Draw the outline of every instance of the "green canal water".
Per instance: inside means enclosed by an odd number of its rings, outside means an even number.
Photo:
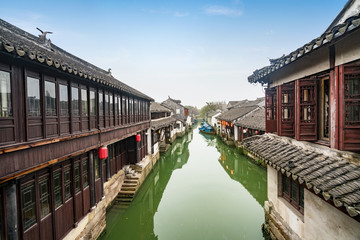
[[[241,154],[234,148],[227,147],[220,139],[213,136],[206,136],[198,133],[198,129],[175,141],[167,153],[161,157],[139,190],[131,205],[125,209],[115,204],[108,213],[106,232],[101,239],[151,240],[155,239],[162,240],[197,240],[202,239],[206,240],[255,239],[264,239],[260,226],[264,221],[263,203],[267,198],[267,176],[266,170],[256,165],[250,160]]]

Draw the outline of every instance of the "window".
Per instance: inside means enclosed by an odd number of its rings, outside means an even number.
[[[118,113],[120,117],[121,115],[121,99],[122,98],[118,97]]]
[[[329,78],[323,78],[325,79],[321,79],[320,84],[319,90],[320,98],[320,116],[319,131],[320,139],[325,140],[329,140],[329,125],[330,119],[329,121],[330,113],[330,97]]]
[[[32,183],[26,185],[21,189],[22,199],[22,210],[24,231],[36,224],[36,211],[35,190],[35,185],[32,181]]]
[[[304,213],[304,187],[297,182],[292,180],[292,179],[287,177],[283,175],[281,175],[282,181],[282,192],[281,196],[302,213]]]
[[[96,104],[95,91],[90,91],[90,114],[91,116],[95,116],[96,114]]]
[[[78,162],[76,163],[75,164],[74,169],[75,173],[73,174],[75,174],[74,178],[75,184],[75,193],[77,193],[81,190],[80,181],[80,163]]]
[[[72,92],[72,115],[77,116],[79,116],[79,92],[78,88],[74,87],[71,88]]]
[[[99,92],[99,115],[102,116],[104,115],[104,106],[103,93]]]
[[[105,115],[109,115],[109,95],[107,94],[105,94]]]
[[[72,191],[71,182],[71,176],[70,167],[67,167],[64,171],[64,183],[65,197],[65,201],[66,201],[72,197],[72,193],[71,189]]]
[[[0,117],[8,117],[12,116],[12,112],[11,93],[11,88],[10,73],[2,71],[0,71]]]
[[[98,155],[97,154],[94,158],[95,170],[94,168],[95,172],[95,179],[99,179],[100,177],[100,162],[99,162],[100,160]]]
[[[57,208],[62,205],[63,202],[62,197],[62,181],[61,170],[58,170],[58,171],[54,173],[54,194],[55,208]]]
[[[114,105],[115,113],[114,111],[115,116],[118,116],[119,111],[118,110],[118,98],[115,94],[114,99]]]
[[[82,163],[83,171],[83,188],[87,187],[89,185],[88,178],[88,162],[86,158],[85,161],[84,159]]]
[[[68,95],[68,86],[66,85],[59,84],[60,98],[60,116],[69,116],[69,112]]]
[[[345,94],[345,124],[348,125],[360,125],[360,73],[358,72],[353,72],[355,73],[351,73],[345,74],[345,84],[344,88]]]
[[[113,95],[109,95],[110,109],[110,115],[114,115],[114,110],[113,99]]]
[[[125,116],[126,114],[126,100],[125,96],[122,96],[122,115]]]
[[[53,82],[45,81],[45,100],[46,116],[55,116],[57,115],[56,108],[56,94],[55,83]]]
[[[47,176],[39,180],[40,201],[40,211],[41,219],[42,219],[47,216],[50,212],[50,203],[49,184],[49,180]]]
[[[88,101],[87,90],[85,89],[81,89],[82,106],[82,115],[84,116],[88,116]]]
[[[40,95],[40,80],[35,78],[29,77],[27,77],[27,88],[28,112],[28,116],[41,116],[41,112]]]
[[[133,102],[133,98],[129,98],[129,114],[132,118],[133,114],[133,109],[134,107]]]

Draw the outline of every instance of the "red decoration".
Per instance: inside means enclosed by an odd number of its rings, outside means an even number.
[[[258,134],[258,131],[256,129],[255,134]]]
[[[108,156],[108,151],[107,147],[101,147],[99,150],[99,158],[102,159],[106,159]]]
[[[136,142],[140,142],[141,140],[141,136],[142,135],[138,134],[136,136]]]
[[[231,127],[233,127],[233,123],[231,123]]]

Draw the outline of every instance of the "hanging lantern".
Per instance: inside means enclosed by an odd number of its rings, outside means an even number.
[[[233,127],[233,123],[231,123],[231,127]]]
[[[248,129],[246,129],[246,132],[248,132]]]
[[[257,129],[255,132],[256,136],[258,133]]]
[[[140,142],[141,140],[141,136],[142,135],[138,134],[136,136],[136,142]]]
[[[102,159],[102,160],[107,158],[108,156],[108,151],[107,147],[101,147],[99,150],[99,158]]]
[[[246,133],[246,129],[244,129],[243,131],[244,135]]]

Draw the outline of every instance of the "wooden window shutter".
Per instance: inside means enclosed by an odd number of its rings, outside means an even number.
[[[289,83],[279,86],[278,91],[279,92],[278,99],[279,106],[278,111],[279,111],[277,115],[278,117],[278,134],[279,136],[283,136],[294,137],[295,135],[295,115],[295,111],[294,107],[295,99],[294,92],[295,94],[294,87],[294,82]]]
[[[315,141],[318,139],[317,132],[317,127],[318,123],[317,118],[318,118],[317,113],[317,84],[316,79],[302,79],[296,81],[296,127],[297,125],[296,134],[296,139],[306,141]]]
[[[266,123],[265,121],[266,127],[266,132],[270,133],[277,132],[277,101],[276,88],[268,89],[270,88],[266,89],[265,88],[265,93],[266,99],[265,103],[266,113]]]
[[[339,86],[340,92],[339,97],[341,102],[340,105],[339,117],[340,123],[340,149],[359,152],[360,150],[360,63],[358,62],[350,65],[340,66],[339,82],[340,88]]]

